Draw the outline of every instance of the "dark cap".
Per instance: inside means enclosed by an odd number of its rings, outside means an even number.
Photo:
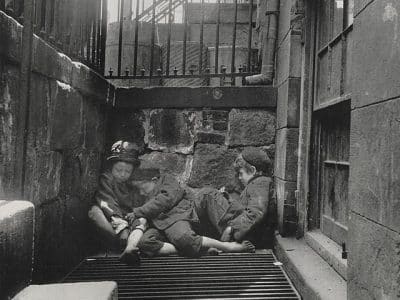
[[[126,141],[121,141],[121,140],[116,142],[112,145],[111,150],[110,156],[107,157],[107,160],[112,161],[122,161],[133,164],[133,165],[137,166],[141,163],[140,162],[138,158],[139,154],[137,145],[133,143]]]
[[[267,153],[260,149],[255,147],[246,147],[242,152],[242,157],[246,162],[255,167],[257,171],[259,171],[268,172],[271,164],[271,161],[267,154]]]

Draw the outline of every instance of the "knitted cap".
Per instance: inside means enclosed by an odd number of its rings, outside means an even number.
[[[133,165],[137,166],[141,163],[140,162],[138,158],[139,154],[137,145],[133,143],[121,140],[114,143],[111,148],[111,152],[109,157],[107,157],[107,160],[111,161],[115,160],[116,161],[122,161],[133,164]]]
[[[267,153],[262,150],[258,148],[252,147],[246,147],[242,152],[242,156],[245,161],[256,168],[257,172],[258,171],[268,172],[269,169],[271,164],[270,158],[268,157]]]

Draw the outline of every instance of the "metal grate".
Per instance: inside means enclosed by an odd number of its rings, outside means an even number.
[[[113,280],[118,283],[118,299],[301,299],[281,267],[273,264],[277,261],[271,251],[265,251],[264,253],[248,254],[224,254],[217,256],[207,256],[195,259],[174,256],[170,257],[144,258],[140,266],[134,267],[121,264],[116,257],[89,258],[85,260],[65,278],[64,282]]]

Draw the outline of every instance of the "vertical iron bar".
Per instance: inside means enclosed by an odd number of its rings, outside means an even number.
[[[182,70],[182,74],[185,75],[186,71],[186,48],[187,40],[188,14],[188,0],[185,0],[184,8],[183,12],[184,16],[184,32],[183,49],[183,53]]]
[[[90,39],[90,15],[89,10],[91,9],[90,2],[91,1],[87,1],[86,4],[86,25],[85,23],[86,31],[86,40],[87,38],[86,45],[86,59],[89,63],[90,61],[90,53],[91,49],[90,44],[91,46]]]
[[[248,43],[248,53],[247,66],[249,66],[251,65],[252,47],[252,34],[253,8],[253,1],[255,0],[250,0],[249,7],[249,27],[248,32],[249,30]]]
[[[96,0],[97,9],[96,20],[97,27],[96,52],[96,65],[95,63],[96,70],[98,70],[100,65],[100,56],[101,38],[101,0]]]
[[[118,62],[117,75],[120,76],[121,76],[121,69],[122,51],[122,46],[123,28],[123,21],[124,11],[123,13],[124,8],[124,4],[125,0],[121,0],[119,1],[120,7],[119,12],[120,10],[119,19],[119,34],[118,53]]]
[[[95,62],[95,53],[96,55],[95,49],[96,31],[96,27],[95,16],[96,14],[94,9],[90,10],[92,11],[90,19],[91,27],[91,63],[94,64]],[[91,0],[92,6],[94,2],[93,1],[95,0]]]
[[[0,0],[0,10],[5,11],[5,0]]]
[[[138,18],[139,14],[139,8],[140,0],[137,0],[136,3],[135,23],[135,35],[134,54],[134,60],[133,75],[136,76],[137,72],[137,67],[138,49],[138,32],[139,22]],[[143,6],[142,6],[142,10],[143,10]],[[144,5],[143,3],[141,4]]]
[[[142,12],[141,10],[142,14],[144,10],[144,0],[142,0]]]
[[[167,50],[167,54],[166,69],[166,73],[167,77],[169,75],[170,61],[170,54],[171,38],[172,20],[172,0],[169,0],[169,4],[168,11],[169,9],[168,20],[168,31]]]
[[[102,15],[101,24],[101,57],[100,70],[102,74],[105,74],[105,56],[107,33],[107,17],[108,11],[107,13],[108,1],[106,0],[102,0],[102,10],[101,17]]]
[[[199,74],[200,74],[204,73],[202,71],[203,63],[202,65],[203,55],[203,47],[204,29],[204,0],[201,0],[201,17],[200,34],[200,47],[199,64]]]
[[[153,74],[154,60],[154,52],[155,34],[155,14],[156,0],[153,0],[152,14],[152,18],[151,37],[151,45],[150,64],[150,68],[149,72],[150,84],[151,82],[151,78]]]
[[[217,9],[217,17],[216,30],[216,34],[215,53],[215,71],[214,71],[217,75],[219,72],[218,64],[219,58],[219,37],[220,19],[220,10],[221,0],[218,0]]]
[[[234,0],[235,5],[234,12],[234,21],[233,28],[232,45],[232,49],[231,68],[231,73],[233,74],[235,71],[235,57],[236,39],[236,32],[237,20],[237,16],[238,0]],[[235,85],[235,79],[234,75],[232,75],[231,80],[231,84],[234,85]]]
[[[17,124],[16,147],[15,151],[16,155],[16,162],[14,166],[14,185],[18,194],[17,197],[24,198],[25,188],[26,156],[29,125],[30,97],[31,78],[32,56],[33,30],[33,10],[34,0],[24,0],[24,25],[22,31],[22,54],[20,68],[20,99]]]

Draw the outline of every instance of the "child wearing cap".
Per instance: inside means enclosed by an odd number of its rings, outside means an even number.
[[[136,245],[141,235],[138,238],[138,231],[144,231],[147,226],[147,222],[144,218],[137,220],[136,224],[131,224],[132,211],[134,207],[141,206],[144,202],[144,198],[140,196],[136,187],[132,185],[130,179],[133,172],[139,165],[138,152],[135,144],[124,141],[119,141],[113,144],[110,155],[107,159],[110,168],[100,175],[99,186],[95,195],[96,204],[89,211],[89,216],[98,231],[107,242],[107,243],[118,244],[118,246],[126,246],[121,258],[124,259],[137,259],[134,254],[137,250]]]
[[[253,147],[249,147],[244,149],[234,162],[234,166],[238,173],[239,179],[245,187],[238,200],[230,198],[227,193],[223,193],[223,190],[209,189],[203,189],[199,195],[196,204],[196,211],[200,219],[200,223],[207,222],[212,224],[215,232],[221,236],[221,241],[235,241],[240,242],[244,240],[248,240],[257,245],[259,237],[259,232],[264,223],[269,203],[271,183],[272,179],[267,177],[271,164],[269,157],[263,150]]]

